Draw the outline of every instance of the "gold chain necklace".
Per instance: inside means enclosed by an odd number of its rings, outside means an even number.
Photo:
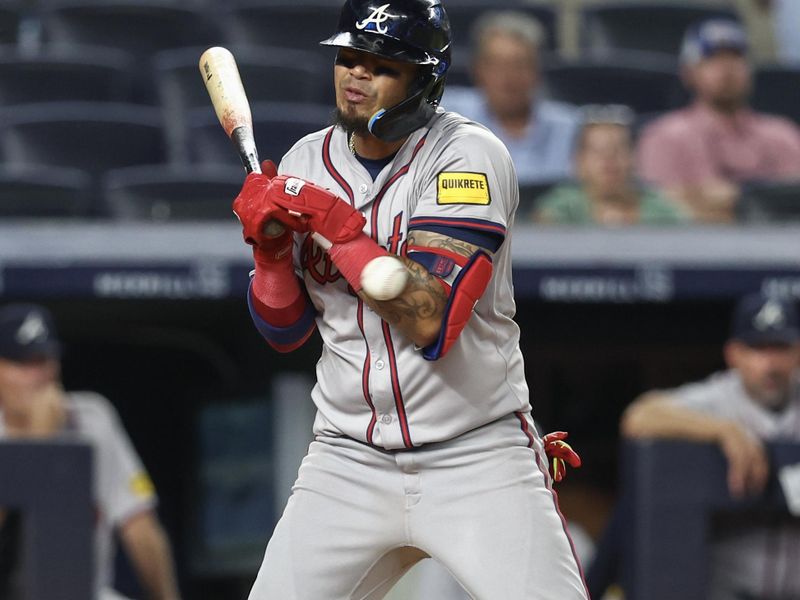
[[[355,143],[354,133],[350,133],[348,139],[348,146],[351,153],[355,156],[356,156]]]

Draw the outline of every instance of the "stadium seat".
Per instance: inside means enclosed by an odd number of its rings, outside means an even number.
[[[266,102],[333,103],[332,65],[317,53],[291,49],[265,48],[233,49],[248,99],[251,103]],[[213,116],[213,109],[198,70],[198,60],[203,48],[191,48],[160,52],[154,59],[159,97],[164,110],[171,158],[176,162],[185,162],[187,118],[188,112],[193,109],[202,109]]]
[[[164,148],[160,114],[157,109],[126,104],[82,102],[65,102],[22,105],[4,112],[0,144],[6,163],[20,165],[41,164],[79,168],[94,174],[113,168],[139,164],[156,164],[164,161]]]
[[[64,102],[14,106],[3,113],[0,130],[0,153],[7,164],[18,166],[41,165],[82,169],[94,177],[94,196],[92,214],[100,209],[98,192],[99,175],[109,169],[140,164],[156,164],[164,162],[165,154],[160,112],[155,108],[126,104],[86,102]]]
[[[323,128],[329,123],[332,110],[329,105],[280,103],[257,103],[252,105],[255,139],[262,159],[271,159],[277,163],[296,141],[306,134]],[[193,161],[206,164],[240,164],[237,153],[221,128],[214,114],[199,108],[190,115],[189,141],[190,157]]]
[[[37,102],[46,102],[68,100],[93,101],[126,101],[131,91],[131,69],[134,58],[119,50],[82,47],[47,47],[37,54],[21,53],[12,47],[0,47],[0,106]]]
[[[19,35],[19,27],[21,19],[21,13],[14,3],[3,3],[0,7],[0,44],[16,43]]]
[[[227,5],[222,17],[223,26],[228,44],[236,46],[276,46],[317,52],[332,59],[334,53],[331,49],[319,46],[320,41],[331,36],[336,29],[342,4],[341,0],[311,0],[303,2],[296,2],[289,0],[231,0]]]
[[[165,221],[170,220],[223,220],[234,221],[231,206],[243,183],[244,174],[241,168],[229,167],[195,167],[153,166],[131,167],[109,171],[103,179],[103,195],[108,214],[119,220]]]
[[[580,16],[580,44],[585,54],[596,54],[621,49],[660,52],[677,57],[685,31],[690,24],[706,19],[719,17],[737,19],[736,11],[722,6],[705,5],[695,2],[604,2],[582,8]]]
[[[157,51],[180,47],[217,45],[222,41],[216,27],[213,10],[203,10],[195,6],[183,4],[168,0],[60,0],[42,7],[42,29],[45,42],[63,44],[88,44],[122,49],[135,55],[141,62],[140,68],[134,71],[134,101],[150,103],[158,102],[152,79],[150,57]]]
[[[742,186],[742,190],[737,210],[738,219],[743,222],[752,224],[769,222],[780,223],[791,221],[800,222],[800,180],[791,182],[750,182]]]
[[[516,212],[517,223],[525,222],[529,220],[532,212],[539,198],[561,181],[559,180],[552,180],[520,185],[519,189],[520,194],[519,199],[519,205]]]
[[[221,40],[216,28],[213,11],[200,9],[190,3],[179,3],[167,0],[60,0],[43,6],[41,13],[42,28],[44,41],[48,43],[71,44],[88,44],[123,49],[135,55],[141,60],[148,60],[153,53],[165,49],[192,46],[208,46],[218,44]],[[148,61],[136,71],[140,93],[144,102],[155,99],[147,96],[151,73]]]
[[[457,52],[469,50],[471,46],[471,29],[474,23],[479,16],[489,11],[506,10],[514,10],[526,13],[538,19],[546,31],[547,40],[544,47],[551,50],[558,47],[557,30],[557,21],[555,9],[550,5],[532,3],[524,0],[451,0],[446,2],[446,7],[451,26],[453,41],[453,47]]]
[[[628,52],[612,57],[579,59],[574,61],[548,61],[543,67],[545,93],[549,98],[578,105],[611,103],[628,105],[637,112],[654,112],[679,107],[687,101],[688,96],[673,65],[661,55],[636,52]]]
[[[49,218],[82,217],[88,214],[91,201],[91,178],[89,174],[76,169],[56,168],[48,166],[17,168],[2,165],[0,169],[0,218],[21,218],[42,217]]]
[[[793,66],[771,65],[758,67],[755,72],[753,94],[751,100],[754,108],[764,112],[782,115],[790,118],[800,125],[800,66]]]

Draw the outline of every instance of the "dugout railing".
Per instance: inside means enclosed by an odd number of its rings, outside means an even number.
[[[24,600],[73,600],[93,598],[93,550],[94,512],[92,498],[92,452],[87,444],[65,441],[61,442],[0,442],[0,507],[19,511],[22,515],[20,567],[22,571],[22,588]]]
[[[782,467],[800,463],[800,443],[774,443],[767,446],[771,468],[770,478],[763,495],[735,501],[729,494],[726,481],[727,463],[716,445],[672,441],[637,441],[623,443],[623,482],[626,505],[630,511],[626,519],[629,524],[624,535],[622,577],[626,600],[706,600],[708,596],[709,547],[711,518],[716,512],[759,511],[788,514],[786,499],[776,475]]]

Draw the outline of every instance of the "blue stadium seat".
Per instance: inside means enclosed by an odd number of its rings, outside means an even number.
[[[103,179],[103,195],[107,212],[113,217],[120,220],[164,221],[181,220],[220,220],[235,221],[231,206],[243,183],[244,174],[241,168],[222,166],[195,166],[149,166],[131,167],[109,171]]]
[[[131,71],[134,58],[120,50],[83,47],[45,47],[37,54],[22,53],[11,47],[0,47],[0,106],[36,102],[46,102],[68,100],[93,101],[126,101],[131,93]]]
[[[450,0],[445,2],[446,9],[450,20],[453,40],[453,48],[457,51],[468,51],[471,46],[471,30],[474,23],[479,16],[489,11],[506,10],[512,10],[524,12],[536,18],[543,26],[547,35],[545,48],[553,50],[558,47],[556,11],[552,6],[534,3],[524,0]]]
[[[580,18],[580,44],[585,53],[593,54],[622,49],[627,50],[639,50],[665,53],[677,57],[685,31],[690,24],[706,19],[719,17],[737,19],[736,11],[722,6],[710,6],[687,1],[675,2],[619,1],[621,2],[604,2],[582,8]]]
[[[272,102],[333,103],[332,64],[314,52],[282,48],[250,48],[233,49],[248,99],[251,103]],[[185,159],[187,120],[188,112],[193,109],[201,109],[213,116],[213,109],[198,69],[198,59],[204,48],[189,48],[161,52],[154,58],[159,96],[164,111],[171,156],[174,161],[182,163]]]
[[[227,5],[223,17],[223,25],[228,44],[236,46],[277,46],[317,52],[332,59],[333,53],[331,49],[319,46],[319,42],[333,34],[337,25],[342,4],[341,0],[312,0],[301,2],[286,0],[231,0]]]
[[[800,66],[762,65],[757,68],[754,75],[754,82],[752,104],[755,109],[766,112],[785,116],[792,119],[800,126]]]
[[[632,51],[603,58],[588,58],[571,61],[550,60],[544,66],[544,87],[549,98],[578,105],[611,103],[628,105],[637,112],[648,112],[661,111],[682,106],[688,97],[672,62],[660,55]]]
[[[0,5],[0,44],[16,43],[19,35],[19,29],[21,18],[21,11],[15,3],[9,3],[7,2]]]
[[[271,159],[277,163],[296,141],[306,134],[324,128],[330,121],[333,108],[327,105],[287,103],[257,103],[252,106],[255,139],[262,159]],[[221,128],[214,114],[199,108],[190,115],[189,146],[193,162],[208,164],[239,164],[238,156],[232,144]]]
[[[0,170],[0,218],[20,218],[41,217],[50,218],[81,217],[88,215],[91,202],[91,175],[80,170],[45,166],[16,167],[2,166]]]

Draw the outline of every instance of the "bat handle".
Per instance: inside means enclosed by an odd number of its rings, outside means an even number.
[[[231,139],[239,152],[240,158],[247,173],[261,173],[261,168],[252,130],[250,127],[242,126],[234,128],[231,134]]]

